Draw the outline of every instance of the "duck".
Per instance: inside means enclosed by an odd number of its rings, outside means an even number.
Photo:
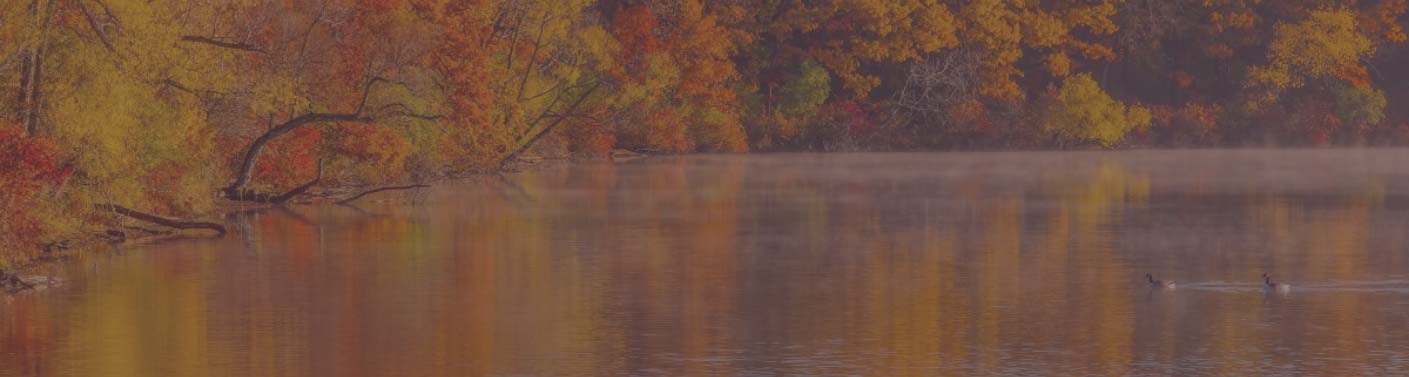
[[[1265,273],[1261,276],[1264,278],[1264,289],[1270,292],[1275,291],[1275,292],[1286,293],[1291,290],[1291,285],[1285,283],[1281,283],[1272,281],[1269,273]]]
[[[1176,287],[1176,283],[1173,281],[1169,281],[1157,280],[1153,278],[1152,274],[1147,273],[1146,276],[1149,285],[1153,288],[1163,288],[1172,289]]]

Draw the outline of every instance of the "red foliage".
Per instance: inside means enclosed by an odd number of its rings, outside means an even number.
[[[296,186],[307,182],[316,176],[319,153],[324,136],[322,127],[301,127],[275,140],[269,144],[255,166],[253,181],[266,183],[281,188]]]
[[[642,55],[646,55],[661,50],[662,44],[657,36],[658,18],[649,4],[643,4],[635,6],[630,6],[618,10],[612,23],[612,33],[621,43],[625,51],[633,51]]]
[[[1219,113],[1223,111],[1221,106],[1194,102],[1190,102],[1179,108],[1161,105],[1148,106],[1152,116],[1150,127],[1133,131],[1131,136],[1137,140],[1143,138],[1147,142],[1152,142],[1169,145],[1205,145],[1214,144],[1218,138]]]
[[[1290,133],[1286,136],[1290,141],[1306,143],[1310,145],[1320,146],[1329,145],[1335,133],[1340,129],[1343,122],[1335,116],[1330,104],[1311,98],[1298,101],[1298,106],[1293,106],[1292,114],[1298,125],[1289,129]]]
[[[7,209],[0,212],[0,247],[12,247],[16,245],[34,244],[42,231],[42,225],[34,215],[33,210],[42,200],[43,194],[54,185],[54,180],[66,178],[64,174],[71,174],[73,167],[57,168],[54,144],[43,137],[25,137],[19,127],[9,124],[0,124],[0,208]]]
[[[616,138],[612,129],[603,123],[595,121],[586,121],[569,125],[566,130],[566,136],[569,141],[569,148],[573,152],[591,155],[603,155],[611,151],[616,143]]]
[[[828,104],[823,107],[822,111],[829,114],[829,116],[847,125],[848,132],[853,136],[860,136],[873,131],[875,129],[875,125],[870,119],[869,115],[857,101],[849,99],[843,101],[833,102]]]

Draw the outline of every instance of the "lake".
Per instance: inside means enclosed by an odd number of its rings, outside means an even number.
[[[550,165],[500,177],[471,178],[412,193],[381,194],[356,206],[302,206],[229,214],[231,232],[221,240],[193,239],[95,252],[47,268],[67,281],[61,287],[0,298],[0,376],[519,376],[874,375],[878,376],[1099,374],[1108,375],[1409,374],[1409,149],[1312,149],[977,153],[709,155]],[[1264,292],[1262,273],[1294,287],[1289,293]],[[1151,289],[1144,274],[1179,282],[1175,289]]]

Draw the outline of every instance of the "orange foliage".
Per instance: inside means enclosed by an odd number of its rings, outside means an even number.
[[[1369,73],[1365,66],[1357,64],[1351,65],[1341,65],[1336,67],[1332,73],[1332,76],[1344,81],[1358,88],[1369,88],[1371,85]]]
[[[436,27],[441,30],[444,40],[429,58],[431,66],[441,73],[446,87],[445,100],[450,110],[441,122],[451,130],[440,144],[437,155],[446,164],[454,166],[491,164],[500,153],[505,153],[508,147],[503,140],[492,137],[490,114],[494,111],[495,97],[490,84],[499,76],[491,59],[492,49],[485,48],[491,38],[492,28],[487,15],[488,3],[483,0],[450,1],[442,3],[431,0],[418,0],[414,9],[424,18],[432,20]]]
[[[988,111],[980,101],[976,100],[970,100],[961,102],[950,107],[949,111],[952,116],[953,121],[959,125],[981,132],[990,129],[994,126],[993,121]]]
[[[1171,74],[1176,86],[1181,89],[1189,89],[1193,84],[1194,80],[1194,76],[1184,71],[1176,71]]]
[[[334,154],[347,158],[356,167],[359,178],[374,181],[387,181],[400,177],[406,170],[406,159],[411,154],[412,144],[403,137],[401,133],[384,125],[343,122],[330,127],[329,147]]]
[[[740,77],[731,58],[743,34],[723,24],[718,15],[707,11],[702,3],[695,0],[667,1],[673,11],[668,14],[658,14],[650,3],[624,7],[615,12],[611,26],[612,35],[622,47],[615,66],[603,67],[603,71],[620,86],[657,90],[630,90],[637,95],[660,96],[653,98],[622,98],[630,112],[647,113],[641,136],[626,139],[641,139],[647,147],[674,152],[690,152],[698,150],[735,152],[747,150],[747,136],[740,121],[735,86]],[[671,78],[669,82],[661,82],[663,77]]]
[[[686,120],[679,112],[671,108],[663,108],[655,111],[645,118],[645,143],[650,148],[668,152],[680,153],[692,151],[695,145],[688,136],[685,124]]]
[[[1178,108],[1163,105],[1150,107],[1151,115],[1151,125],[1148,130],[1149,136],[1155,138],[1154,142],[1175,145],[1207,145],[1217,142],[1219,115],[1222,110],[1221,106],[1194,102],[1190,102]]]
[[[1406,0],[1381,0],[1371,7],[1358,13],[1357,24],[1364,34],[1378,41],[1403,43],[1408,39],[1399,19],[1406,14]]]

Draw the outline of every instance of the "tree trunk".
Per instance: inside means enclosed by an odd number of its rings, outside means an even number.
[[[44,49],[41,44],[32,54],[32,64],[31,69],[29,102],[25,105],[27,109],[27,116],[24,122],[25,127],[29,134],[34,135],[40,131],[41,123],[41,115],[43,107],[43,94],[42,90],[43,78],[43,65]]]
[[[22,52],[20,72],[20,79],[17,102],[17,109],[16,120],[28,134],[32,135],[33,131],[29,126],[28,122],[29,116],[29,99],[32,58],[31,60],[32,50],[27,50]]]
[[[251,181],[253,170],[265,146],[276,138],[309,124],[344,121],[370,123],[378,118],[364,113],[371,90],[376,83],[406,85],[379,77],[369,78],[363,87],[362,98],[355,111],[350,113],[305,113],[270,129],[254,140],[245,152],[235,176],[235,180],[228,186],[221,190],[225,197],[234,200],[252,201],[281,204],[307,190],[319,182],[322,176],[322,168],[320,160],[318,178],[302,186],[282,195],[268,195],[251,192],[243,188]],[[408,111],[394,111],[389,113],[381,113],[381,117],[407,117],[425,120],[439,120],[439,115],[416,114]],[[392,104],[383,107],[410,109],[403,104]]]
[[[267,144],[276,138],[308,124],[333,121],[367,121],[371,120],[355,114],[340,114],[308,113],[290,120],[267,131],[253,142],[247,149],[236,174],[236,178],[233,183],[222,190],[227,198],[241,200],[249,195],[244,189],[251,179],[252,172],[263,149]]]
[[[39,40],[25,50],[21,66],[21,79],[18,98],[19,112],[19,122],[30,136],[39,133],[42,108],[42,97],[43,61],[51,11],[54,1],[33,0],[29,8],[29,12],[35,24],[41,30]]]

